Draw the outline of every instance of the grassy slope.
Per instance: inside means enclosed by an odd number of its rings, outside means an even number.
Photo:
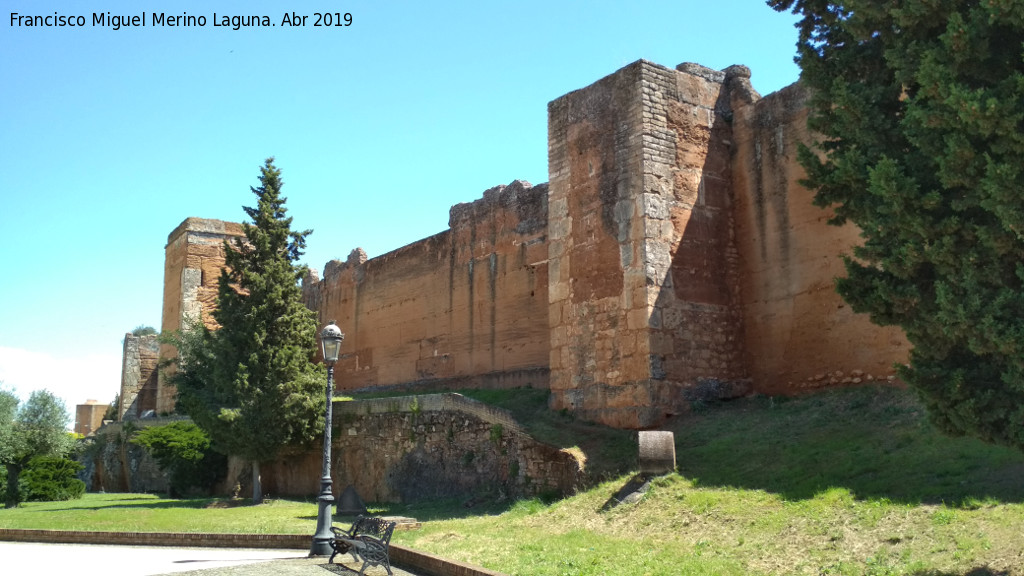
[[[636,433],[608,430],[545,411],[543,391],[478,392],[471,395],[507,407],[523,420],[531,419],[535,437],[566,447],[577,446],[588,455],[588,468],[606,481],[581,494],[549,505],[538,501],[482,503],[467,509],[460,500],[382,507],[376,511],[411,515],[429,521],[421,531],[396,533],[396,542],[518,575],[760,574],[966,576],[1024,575],[1024,456],[1016,451],[938,435],[929,425],[911,393],[891,388],[860,388],[789,400],[757,398],[703,407],[667,426],[676,433],[678,473],[658,478],[639,504],[613,506],[613,496],[631,477],[615,471],[635,467]],[[76,528],[104,530],[195,531],[312,533],[316,504],[278,501],[267,506],[224,508],[209,500],[168,501],[147,495],[93,495],[68,503],[34,503],[15,510],[0,510],[0,527]]]
[[[900,389],[871,387],[835,391],[798,399],[753,398],[720,405],[696,407],[696,412],[667,426],[676,433],[678,473],[659,478],[641,503],[606,509],[606,504],[629,477],[624,475],[577,496],[547,507],[537,502],[519,503],[499,518],[479,517],[432,523],[422,531],[401,536],[410,545],[521,575],[564,574],[911,574],[921,576],[1024,574],[1024,457],[1019,452],[964,438],[950,439],[933,431],[912,393]],[[578,443],[602,471],[615,468],[592,449],[595,439],[620,444],[624,433],[597,429],[590,433],[579,422],[569,435],[542,421],[540,436],[563,446]],[[522,414],[527,408],[495,396],[489,399]],[[624,448],[617,446],[604,451],[620,455]]]

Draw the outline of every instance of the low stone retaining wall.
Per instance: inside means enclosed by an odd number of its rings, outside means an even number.
[[[475,497],[520,498],[547,494],[564,495],[573,493],[584,480],[583,464],[573,453],[533,440],[508,412],[456,394],[447,393],[340,402],[334,404],[334,418],[332,474],[336,496],[350,483],[364,500],[382,502],[410,502],[441,498],[464,497],[471,500]],[[320,451],[285,456],[273,463],[261,466],[265,492],[276,495],[304,495],[316,493],[322,464]]]
[[[465,498],[470,503],[476,498],[518,498],[542,495],[567,495],[573,493],[584,481],[583,463],[571,452],[533,440],[510,413],[457,394],[445,393],[337,402],[333,406],[332,478],[336,498],[350,483],[365,501],[404,502],[441,498]],[[142,449],[124,441],[124,431],[120,422],[103,427],[97,441],[96,460],[88,460],[82,476],[90,491],[164,492],[167,488],[166,478]],[[318,494],[322,467],[321,446],[317,445],[280,456],[278,460],[260,465],[264,494],[269,497],[304,497]],[[249,491],[248,463],[232,459],[227,479],[217,492],[226,495],[239,483],[243,495]],[[133,422],[133,426],[163,425],[175,419],[148,419]]]

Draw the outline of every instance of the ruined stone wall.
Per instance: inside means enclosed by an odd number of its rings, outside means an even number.
[[[240,224],[210,219],[188,218],[169,235],[165,253],[164,290],[161,330],[170,333],[181,329],[186,318],[200,318],[209,328],[215,325],[211,315],[216,302],[218,281],[225,259],[224,241],[245,235]],[[174,411],[175,389],[166,384],[161,374],[158,389],[155,411],[161,413]],[[163,344],[160,349],[160,356],[165,359],[174,357],[176,353],[173,347]]]
[[[477,496],[517,498],[548,494],[567,495],[573,493],[584,480],[583,464],[571,452],[534,441],[508,413],[453,393],[334,403],[332,458],[333,489],[336,497],[351,483],[365,500],[381,502],[413,502],[436,498]],[[105,426],[92,447],[80,459],[86,467],[80,475],[90,491],[159,492],[168,490],[168,480],[145,450],[129,442],[121,422]],[[318,446],[292,453],[260,466],[264,493],[270,497],[312,495],[318,493],[322,469],[322,452]],[[216,493],[230,495],[236,483],[242,484],[242,496],[251,490],[246,463],[232,458],[229,474]],[[181,418],[158,418],[136,421],[129,427],[163,425]]]
[[[533,441],[507,413],[453,393],[335,403],[332,461],[333,490],[337,496],[351,483],[364,500],[383,502],[411,502],[450,497],[470,497],[480,495],[517,498],[548,494],[570,495],[583,482],[583,464],[570,452]],[[285,457],[270,466],[261,467],[265,491],[274,494],[309,495],[317,492],[322,462],[318,451]]]
[[[418,390],[463,387],[547,386],[548,335],[547,324],[547,186],[517,182],[485,191],[482,199],[451,208],[449,230],[368,261],[361,250],[354,251],[346,262],[334,261],[326,266],[323,280],[311,275],[302,283],[306,305],[319,312],[320,326],[334,319],[346,335],[335,374],[338,390],[401,385]]]
[[[123,344],[123,361],[121,383],[118,399],[118,419],[122,420],[141,417],[148,410],[157,411],[158,385],[158,366],[160,346],[156,335],[137,336],[126,333]]]
[[[899,328],[882,328],[871,324],[867,315],[855,314],[834,290],[834,278],[845,274],[840,256],[848,253],[859,240],[859,230],[853,225],[837,227],[826,224],[831,212],[812,205],[813,193],[798,183],[805,175],[797,160],[798,143],[808,142],[806,94],[801,85],[794,85],[737,109],[733,116],[733,186],[735,197],[736,240],[741,258],[740,273],[745,332],[746,361],[756,390],[765,394],[796,393],[819,387],[883,379],[893,374],[892,363],[906,361],[910,346]]]
[[[184,419],[181,417],[169,417],[165,418],[149,418],[126,423],[116,422],[105,424],[92,438],[88,447],[75,458],[84,465],[84,469],[78,473],[78,478],[84,481],[89,492],[167,492],[169,485],[168,477],[159,468],[156,462],[145,449],[130,442],[130,436],[140,428],[163,425]]]

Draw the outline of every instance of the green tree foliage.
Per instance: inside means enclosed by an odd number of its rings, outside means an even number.
[[[178,337],[179,363],[175,380],[178,390],[178,406],[210,436],[215,449],[250,461],[253,469],[253,502],[262,502],[259,463],[274,459],[284,445],[311,442],[323,425],[324,400],[320,393],[325,379],[322,367],[312,362],[316,352],[316,315],[303,304],[299,282],[306,269],[296,263],[305,246],[305,237],[312,231],[292,232],[291,218],[286,216],[285,198],[280,195],[280,172],[270,159],[261,167],[260,186],[251,190],[259,198],[256,208],[244,207],[253,224],[243,224],[245,238],[228,245],[225,267],[220,278],[217,308],[212,315],[221,328],[211,331],[198,324]]]
[[[85,483],[77,477],[77,473],[84,469],[84,465],[78,462],[64,458],[51,456],[41,456],[32,459],[26,467],[22,475],[26,489],[25,498],[30,501],[63,501],[81,498],[85,491]]]
[[[838,290],[856,311],[869,313],[875,324],[901,326],[914,348],[901,377],[919,391],[935,424],[951,434],[971,434],[991,442],[1024,448],[1024,205],[1021,194],[1024,184],[1024,1],[959,2],[952,0],[878,2],[859,0],[838,3],[821,0],[769,0],[771,6],[801,14],[798,60],[811,93],[809,128],[821,136],[815,150],[802,150],[801,160],[819,206],[834,208],[834,223],[854,222],[862,231],[863,242],[846,261],[847,277],[838,281]]]
[[[22,493],[19,489],[19,478],[29,461],[38,456],[65,456],[73,446],[73,436],[66,432],[70,419],[62,401],[46,390],[33,391],[28,401],[19,407],[19,400],[13,392],[0,388],[0,464],[6,468],[7,482],[5,504],[8,508],[16,506],[21,500]]]
[[[109,420],[114,421],[118,420],[118,413],[120,401],[120,397],[119,393],[116,393],[114,398],[104,413],[103,420]]]
[[[227,470],[227,460],[225,456],[212,450],[209,437],[192,421],[177,421],[166,425],[143,428],[131,438],[131,442],[145,448],[158,464],[162,471],[169,474],[170,497],[178,497],[188,495],[197,489],[208,495],[218,481],[223,479]]]

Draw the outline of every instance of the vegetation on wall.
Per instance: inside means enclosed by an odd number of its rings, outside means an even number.
[[[170,497],[179,497],[193,494],[197,492],[209,495],[216,484],[225,477],[227,470],[227,459],[224,455],[212,450],[209,437],[192,421],[178,421],[165,425],[148,427],[139,431],[131,438],[131,442],[144,448],[155,460],[162,471],[168,474]]]
[[[876,324],[901,326],[913,346],[909,365],[900,369],[900,377],[919,391],[935,424],[948,433],[973,435],[994,443],[1024,448],[1024,205],[1020,202],[1024,176],[1024,3],[1008,1],[974,2],[897,2],[802,0],[769,0],[770,6],[802,15],[798,48],[803,82],[811,88],[809,128],[821,137],[813,149],[802,149],[801,160],[818,205],[834,209],[833,224],[853,223],[862,230],[863,243],[846,260],[847,277],[838,280],[838,291],[855,311],[868,313]]]
[[[310,231],[291,231],[291,218],[286,216],[285,198],[281,196],[280,172],[269,158],[261,168],[260,187],[251,189],[258,199],[257,206],[243,208],[254,223],[242,225],[246,236],[227,244],[225,263],[219,282],[217,306],[212,315],[220,327],[213,331],[198,323],[174,339],[178,350],[177,371],[171,378],[178,391],[178,409],[188,415],[209,436],[216,450],[243,458],[252,464],[253,503],[261,503],[263,498],[259,474],[260,463],[274,459],[283,445],[310,442],[323,428],[324,399],[320,393],[325,379],[322,367],[312,362],[316,353],[316,315],[302,303],[299,282],[306,268],[297,264]]]

